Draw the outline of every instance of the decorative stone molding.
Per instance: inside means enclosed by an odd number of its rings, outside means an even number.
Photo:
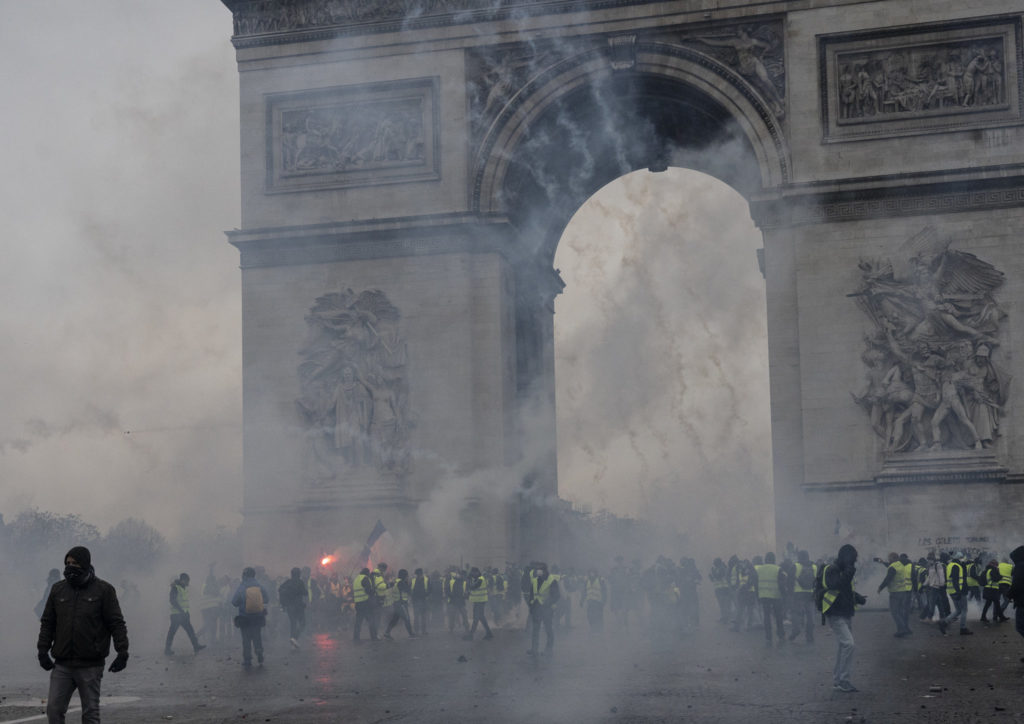
[[[1022,28],[1020,16],[1003,17],[819,36],[819,56],[824,140],[830,142],[988,127],[1024,121],[1024,79],[1022,75]]]
[[[1017,174],[991,180],[969,182],[970,190],[964,190],[966,183],[951,183],[911,185],[894,188],[890,185],[884,187],[845,192],[819,192],[811,188],[801,188],[779,198],[755,199],[750,202],[751,216],[761,229],[786,228],[800,225],[969,211],[983,211],[1024,206],[1024,177],[1019,169],[1007,169],[1008,173]],[[897,176],[886,182],[900,181]]]
[[[221,0],[232,11],[234,26],[234,43],[236,47],[284,43],[313,38],[397,31],[401,30],[476,23],[526,15],[554,14],[586,10],[595,10],[652,3],[661,0],[493,0],[483,3],[478,0]]]
[[[440,140],[439,77],[426,78],[268,95],[266,99],[266,190],[270,193],[434,180],[440,179]]]
[[[1000,465],[994,454],[988,451],[941,451],[936,453],[928,452],[913,453],[888,457],[882,469],[875,478],[877,485],[950,483],[1003,483],[1007,476],[1007,468]]]

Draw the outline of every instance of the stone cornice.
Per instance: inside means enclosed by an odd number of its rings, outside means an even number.
[[[1024,168],[1014,167],[980,177],[979,169],[973,170],[971,178],[952,178],[948,174],[941,180],[930,179],[925,175],[908,175],[830,184],[811,184],[786,187],[771,197],[752,199],[750,203],[751,215],[761,229],[784,228],[811,224],[972,211],[986,211],[1003,208],[1024,207]]]
[[[415,217],[227,231],[229,242],[240,250],[240,268],[251,268],[452,253],[498,253],[511,259],[517,255],[513,229],[503,217],[487,217],[463,215],[439,215],[426,217]]]
[[[589,11],[658,3],[665,0],[492,0],[488,4],[476,0],[221,0],[233,13],[234,25],[233,42],[236,48],[325,39],[338,36],[401,31],[485,22],[525,16]]]

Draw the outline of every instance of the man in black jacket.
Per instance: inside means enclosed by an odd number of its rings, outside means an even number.
[[[119,672],[125,668],[128,657],[128,641],[126,627],[114,587],[95,576],[89,549],[77,545],[65,555],[64,579],[54,585],[44,607],[37,645],[39,663],[43,669],[51,672],[47,709],[49,723],[64,722],[72,694],[78,689],[82,707],[82,722],[99,724],[100,684],[112,637],[117,654],[108,671]]]
[[[856,572],[857,551],[852,545],[846,544],[839,549],[836,561],[826,567],[823,580],[825,591],[822,603],[822,611],[836,637],[838,646],[833,675],[834,690],[849,693],[859,691],[850,681],[850,671],[855,645],[851,630],[851,625],[856,605],[864,605],[866,598],[853,590],[853,579]]]
[[[1010,586],[1007,596],[1015,604],[1015,628],[1020,635],[1024,637],[1024,546],[1019,546],[1010,553],[1010,558],[1013,564]],[[1024,657],[1020,660],[1024,663]]]

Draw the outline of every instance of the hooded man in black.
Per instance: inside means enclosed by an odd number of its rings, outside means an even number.
[[[1013,564],[1010,587],[1008,593],[1009,599],[1015,604],[1015,628],[1020,635],[1024,637],[1024,546],[1019,546],[1010,553],[1010,558]],[[1024,663],[1024,657],[1020,660]]]
[[[836,637],[838,646],[833,675],[835,690],[850,693],[858,691],[850,681],[850,671],[855,645],[851,630],[851,625],[856,605],[863,605],[867,600],[853,589],[853,581],[856,571],[857,551],[851,544],[845,544],[839,549],[836,561],[826,567],[823,575],[825,592],[822,604],[822,611]]]
[[[40,666],[51,673],[46,717],[50,723],[64,722],[72,694],[77,689],[82,702],[82,723],[99,723],[100,686],[105,662],[112,638],[117,655],[109,669],[111,673],[125,669],[128,658],[128,641],[125,623],[113,585],[97,578],[91,563],[91,555],[87,547],[75,546],[65,556],[64,580],[54,584],[48,597],[41,618],[37,647]]]

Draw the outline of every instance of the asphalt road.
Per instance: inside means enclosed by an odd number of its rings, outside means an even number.
[[[971,609],[972,636],[942,636],[935,626],[913,621],[914,635],[905,639],[892,638],[894,627],[886,611],[860,611],[855,619],[854,695],[832,691],[831,673],[836,644],[828,628],[815,625],[815,643],[766,648],[762,631],[732,632],[707,617],[695,635],[681,640],[663,629],[590,633],[577,615],[576,628],[559,634],[553,657],[527,657],[528,637],[518,625],[495,630],[494,640],[467,642],[442,630],[412,641],[396,631],[395,640],[352,645],[348,634],[313,634],[295,652],[282,637],[268,642],[265,666],[246,671],[241,666],[238,640],[193,654],[164,657],[159,648],[136,646],[126,672],[104,675],[103,722],[274,722],[280,724],[323,722],[703,722],[920,724],[1024,721],[1024,641],[1009,623],[988,627],[977,622],[978,611]],[[0,723],[43,721],[48,675],[37,667],[31,648],[15,656],[8,651],[0,665]],[[140,640],[159,641],[162,630]],[[176,647],[188,649],[182,636]],[[75,711],[67,721],[79,721]]]

